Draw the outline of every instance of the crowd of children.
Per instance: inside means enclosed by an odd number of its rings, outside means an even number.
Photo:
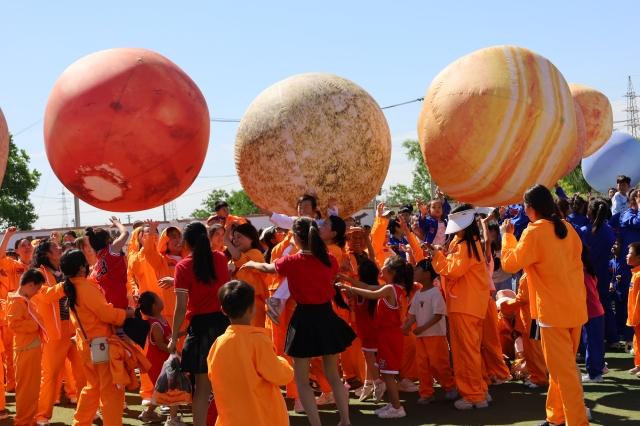
[[[430,201],[403,206],[396,214],[380,202],[372,227],[359,226],[350,218],[341,218],[335,200],[323,213],[314,196],[306,194],[298,200],[296,217],[268,212],[275,226],[259,231],[247,219],[231,215],[227,203],[220,201],[206,224],[194,221],[182,230],[172,226],[159,233],[157,222],[138,222],[131,236],[115,217],[110,220],[115,231],[88,227],[80,238],[71,232],[39,240],[19,239],[11,251],[6,248],[17,229],[7,228],[0,244],[0,326],[3,367],[0,371],[0,420],[8,417],[4,393],[15,392],[15,425],[48,425],[63,388],[69,402],[77,405],[73,424],[88,425],[99,415],[107,426],[122,424],[125,389],[138,389],[145,408],[139,417],[142,422],[181,426],[178,404],[191,404],[194,424],[238,425],[286,425],[289,421],[284,397],[294,399],[294,411],[306,414],[311,425],[321,425],[318,405],[336,404],[342,426],[350,425],[349,393],[375,404],[387,400],[373,411],[383,420],[407,416],[399,392],[417,392],[417,404],[428,405],[437,398],[435,382],[458,410],[483,409],[493,402],[489,388],[514,379],[531,388],[548,387],[546,424],[588,424],[589,413],[584,404],[581,382],[602,382],[607,371],[604,351],[620,343],[635,355],[631,374],[640,375],[640,190],[629,190],[629,178],[621,176],[611,199],[571,197],[556,187],[556,197],[539,184],[525,193],[523,204],[483,210],[464,203],[452,209],[443,193]],[[192,380],[193,395],[165,406],[155,386],[171,353],[180,356],[181,370]],[[580,376],[575,355],[585,357],[585,374]],[[318,385],[319,397],[310,384]]]

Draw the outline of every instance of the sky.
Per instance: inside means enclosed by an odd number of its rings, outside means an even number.
[[[44,150],[42,119],[50,90],[63,70],[77,59],[103,49],[119,47],[139,47],[157,51],[177,64],[197,83],[206,98],[212,117],[239,119],[253,99],[265,88],[294,74],[319,71],[333,73],[352,80],[369,92],[382,107],[422,97],[434,76],[455,59],[484,47],[509,43],[531,49],[552,61],[569,82],[578,82],[599,89],[611,99],[615,120],[623,120],[628,74],[640,89],[640,52],[636,22],[640,16],[640,1],[562,1],[511,2],[483,1],[430,2],[422,1],[269,1],[218,2],[214,1],[94,1],[38,1],[3,3],[0,31],[0,104],[17,145],[31,156],[31,166],[42,172],[40,185],[31,196],[39,218],[34,227],[60,227],[63,223],[62,185],[52,172]],[[188,217],[211,189],[241,189],[232,157],[237,123],[212,123],[208,153],[198,179],[175,203],[177,217]],[[391,165],[384,186],[410,182],[412,166],[406,159],[400,143],[407,138],[416,138],[416,125],[421,103],[385,110],[393,141]],[[105,223],[111,213],[80,203],[82,225]],[[162,207],[147,211],[130,213],[129,219],[162,219]],[[72,195],[65,190],[69,224],[73,215]]]

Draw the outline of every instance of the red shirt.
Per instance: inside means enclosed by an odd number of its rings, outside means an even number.
[[[584,280],[586,288],[587,300],[587,310],[589,318],[593,318],[598,317],[604,315],[604,310],[600,301],[598,292],[597,287],[597,281],[596,277],[592,276],[585,271],[584,276]]]
[[[299,252],[299,253],[279,258],[274,264],[278,274],[287,278],[291,297],[296,303],[303,304],[322,304],[330,302],[333,298],[335,294],[334,283],[335,277],[339,270],[338,262],[332,254],[328,254],[330,260],[331,266],[327,266],[311,254]]]
[[[374,320],[375,327],[379,329],[384,328],[396,328],[400,329],[402,325],[401,304],[401,295],[404,290],[400,286],[393,284],[393,288],[396,296],[396,305],[391,307],[384,297],[377,300],[377,302]]]
[[[124,309],[128,307],[127,289],[126,285],[127,281],[127,266],[123,252],[117,253],[113,253],[110,246],[96,253],[97,257],[97,261],[91,273],[90,278],[97,282],[103,291],[107,301],[117,308]]]
[[[175,292],[183,292],[188,294],[186,319],[189,320],[195,315],[217,312],[221,311],[220,304],[218,298],[218,291],[221,286],[230,281],[230,277],[227,265],[227,260],[224,254],[218,251],[214,251],[212,259],[216,277],[214,281],[210,283],[204,283],[198,280],[195,275],[192,256],[190,255],[178,262],[175,268],[174,280]]]

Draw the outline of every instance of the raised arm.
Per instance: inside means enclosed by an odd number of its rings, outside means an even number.
[[[257,270],[261,272],[268,273],[276,273],[276,269],[275,264],[258,262],[253,261],[249,261],[242,265],[240,269],[252,269]]]
[[[233,228],[234,227],[230,226],[225,229],[224,240],[225,245],[227,249],[231,255],[233,260],[237,260],[240,259],[242,252],[233,244]]]
[[[126,243],[129,236],[129,232],[115,216],[110,218],[111,224],[118,229],[119,233],[118,237],[113,241],[112,245],[112,249],[116,254],[122,251]]]
[[[0,243],[0,259],[5,257],[6,255],[6,249],[8,244],[10,240],[15,234],[17,230],[15,227],[8,227],[3,236],[2,240]]]

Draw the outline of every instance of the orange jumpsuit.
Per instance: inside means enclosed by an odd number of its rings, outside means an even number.
[[[40,395],[36,419],[46,421],[51,419],[55,401],[58,395],[59,385],[59,378],[65,367],[65,360],[69,359],[72,364],[77,386],[83,387],[86,382],[82,362],[72,338],[76,333],[70,321],[61,319],[60,300],[65,294],[58,292],[46,291],[56,286],[56,277],[44,266],[40,268],[46,280],[40,292],[33,297],[33,302],[39,314],[42,318],[47,337],[47,341],[43,344],[42,355],[42,380],[40,390]],[[77,390],[73,390],[73,394],[78,394]]]
[[[85,278],[72,278],[71,280],[75,287],[77,295],[76,313],[72,313],[71,318],[76,330],[76,340],[86,373],[87,384],[82,390],[74,416],[73,425],[80,426],[88,426],[92,424],[97,410],[100,404],[102,408],[103,425],[108,426],[122,425],[123,406],[125,390],[124,386],[116,386],[112,371],[115,371],[112,362],[95,364],[91,361],[90,346],[91,340],[98,337],[111,338],[114,334],[113,325],[121,326],[124,322],[126,315],[124,310],[114,308],[106,299],[100,288],[93,282]],[[84,331],[81,331],[78,318]]]
[[[285,358],[276,356],[271,339],[264,328],[245,325],[232,324],[214,343],[207,358],[208,372],[215,398],[218,415],[216,426],[243,425],[266,426],[285,426],[289,425],[287,408],[279,388],[293,380],[293,370]]]
[[[553,222],[543,219],[529,224],[518,242],[512,234],[504,234],[501,257],[503,270],[514,273],[522,268],[527,275],[527,282],[530,298],[531,317],[537,319],[540,328],[542,348],[550,378],[546,404],[547,421],[556,424],[565,423],[569,426],[588,425],[581,381],[575,358],[581,335],[582,325],[587,322],[586,292],[581,258],[582,244],[579,236],[569,223],[564,222],[568,232],[563,240],[555,235]]]
[[[9,297],[7,311],[8,326],[12,330],[14,337],[14,353],[16,373],[16,413],[13,424],[17,426],[31,426],[35,424],[40,386],[40,380],[42,352],[41,345],[45,337],[43,323],[33,304],[27,299],[17,293],[11,293]]]
[[[510,379],[511,375],[509,369],[504,360],[498,327],[498,314],[496,305],[491,297],[487,296],[489,300],[487,307],[487,313],[483,321],[482,342],[483,375],[489,385],[493,379],[502,381]]]
[[[441,251],[436,252],[433,259],[434,270],[446,279],[445,295],[450,329],[450,340],[456,386],[460,394],[466,401],[474,403],[485,401],[487,392],[487,384],[483,378],[481,349],[483,322],[487,312],[489,300],[487,296],[489,289],[487,274],[482,248],[480,241],[475,242],[480,259],[476,259],[473,253],[469,254],[467,243],[455,237],[449,247],[450,253],[445,257]]]
[[[370,234],[376,262],[380,268],[386,259],[395,255],[395,253],[385,244],[387,233],[388,219],[381,217],[375,217]]]
[[[268,296],[268,281],[272,277],[259,271],[246,269],[240,270],[241,266],[250,261],[262,263],[266,262],[263,255],[258,249],[251,249],[246,252],[242,253],[239,259],[233,261],[236,268],[234,275],[235,279],[244,281],[251,285],[255,291],[255,314],[252,323],[253,326],[265,328],[266,314],[266,300]]]
[[[0,303],[7,303],[9,293],[17,291],[19,284],[20,277],[24,273],[28,266],[7,256],[0,260]],[[15,388],[15,381],[13,347],[13,334],[8,326],[5,318],[0,318],[0,333],[2,336],[2,342],[5,350],[2,355],[6,372],[6,390],[12,392]]]
[[[634,355],[634,365],[640,368],[640,265],[632,269],[632,276],[628,299],[628,311],[627,326],[633,327],[634,331],[633,345]]]

